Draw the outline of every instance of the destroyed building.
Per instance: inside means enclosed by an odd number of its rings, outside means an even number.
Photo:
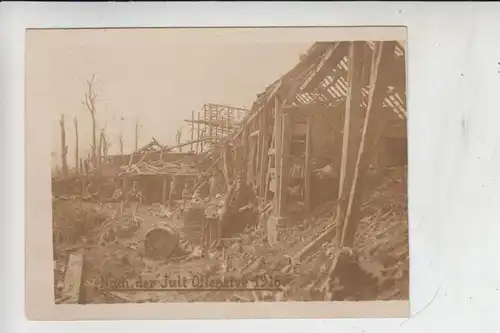
[[[195,190],[206,184],[207,178],[200,176],[218,169],[221,192],[226,192],[238,172],[245,175],[245,179],[259,199],[259,231],[249,231],[239,237],[240,245],[234,247],[229,243],[223,255],[222,275],[232,269],[241,276],[255,272],[277,273],[288,285],[279,296],[272,296],[272,301],[282,297],[301,300],[382,299],[408,299],[408,229],[406,185],[407,155],[405,51],[402,42],[345,42],[316,42],[294,68],[271,84],[257,98],[249,111],[210,103],[202,107],[202,116],[185,121],[192,126],[192,138],[182,146],[191,146],[188,153],[172,152],[181,145],[166,147],[155,141],[128,156],[108,157],[110,175],[118,176],[127,189],[135,179],[147,190],[146,204],[165,203],[173,175],[181,176]],[[339,283],[345,287],[344,292],[333,296],[332,288]],[[88,255],[95,268],[98,250]],[[213,295],[211,300],[226,300],[228,295]],[[300,290],[308,290],[308,296],[297,296]],[[233,121],[232,109],[238,116],[238,122]],[[208,261],[221,255],[214,252]],[[131,261],[140,261],[135,253]],[[154,301],[166,301],[156,295]],[[332,283],[334,276],[341,281]]]

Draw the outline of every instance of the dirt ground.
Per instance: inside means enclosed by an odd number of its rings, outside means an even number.
[[[88,303],[147,302],[248,301],[268,301],[291,300],[316,301],[324,299],[325,269],[330,261],[334,242],[328,243],[297,265],[291,265],[291,257],[332,225],[335,206],[333,202],[328,202],[316,208],[307,220],[299,221],[281,232],[278,245],[269,246],[262,230],[249,230],[239,236],[239,240],[228,243],[225,249],[212,249],[204,259],[200,250],[184,241],[181,248],[184,252],[161,261],[145,258],[143,240],[146,233],[154,226],[168,225],[179,233],[180,239],[184,239],[182,218],[177,216],[166,217],[160,205],[142,206],[139,211],[140,223],[127,234],[112,240],[103,242],[109,229],[118,224],[125,225],[130,222],[131,208],[126,206],[122,220],[116,217],[120,204],[104,204],[86,203],[76,200],[66,200],[54,204],[54,225],[81,219],[82,211],[87,212],[85,220],[99,220],[87,234],[86,239],[82,244],[58,244],[55,248],[55,291],[56,299],[61,295],[65,266],[72,248],[79,246],[87,248],[85,253],[83,301]],[[362,289],[361,294],[342,296],[345,300],[354,299],[359,300],[408,299],[409,270],[407,201],[406,194],[406,170],[396,169],[389,172],[375,189],[367,194],[363,208],[363,218],[360,223],[354,249],[368,278],[359,282],[355,289]],[[108,292],[97,289],[104,281],[119,281],[123,284],[136,284],[138,280],[165,283],[165,275],[169,276],[170,288],[175,287],[174,277],[178,275],[198,282],[200,286],[211,281],[260,281],[266,286],[279,280],[279,291],[242,291],[238,290],[198,291],[138,291],[123,290]]]

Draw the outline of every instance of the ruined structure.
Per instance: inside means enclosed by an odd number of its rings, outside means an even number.
[[[404,47],[399,42],[321,42],[313,45],[297,66],[273,83],[259,95],[247,117],[242,121],[238,131],[228,136],[226,144],[232,147],[233,154],[225,154],[222,149],[221,168],[228,174],[228,156],[236,161],[233,166],[246,171],[247,179],[258,191],[263,203],[272,201],[274,228],[298,212],[293,202],[299,203],[301,213],[308,214],[313,206],[330,199],[338,199],[338,225],[351,227],[338,233],[351,243],[355,233],[361,195],[369,172],[381,171],[390,166],[406,165],[406,108]],[[324,193],[329,198],[315,198],[315,193]]]

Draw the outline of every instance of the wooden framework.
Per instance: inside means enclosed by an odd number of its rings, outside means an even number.
[[[313,127],[316,122],[330,122],[334,130],[332,134],[333,142],[342,153],[331,157],[339,172],[337,228],[333,227],[320,237],[318,243],[330,240],[336,233],[339,243],[351,244],[354,237],[359,210],[364,173],[383,128],[391,125],[395,133],[405,134],[406,107],[405,86],[405,55],[403,44],[398,42],[337,42],[333,43],[316,43],[301,62],[287,74],[272,84],[260,95],[238,130],[228,136],[230,140],[242,139],[245,143],[245,155],[249,161],[247,165],[248,182],[255,185],[262,200],[268,201],[268,192],[274,192],[273,213],[278,219],[284,216],[287,203],[286,189],[288,184],[291,128],[298,118],[305,119],[304,201],[306,213],[311,210],[311,161],[314,132]]]
[[[196,152],[200,153],[213,148],[226,137],[238,129],[241,121],[249,112],[249,110],[225,105],[209,103],[203,105],[200,112],[197,115],[197,119],[194,119],[194,111],[192,114],[192,118],[189,120],[185,120],[185,122],[191,124],[191,142],[201,142],[196,140],[206,139],[200,144],[196,144]]]

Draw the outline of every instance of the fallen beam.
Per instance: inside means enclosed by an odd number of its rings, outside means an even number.
[[[165,152],[173,150],[177,148],[179,148],[190,145],[190,144],[194,143],[207,141],[215,139],[214,137],[203,137],[205,138],[196,139],[198,140],[189,141],[173,146],[164,146],[163,148]]]
[[[313,119],[308,117],[307,122],[306,137],[305,160],[305,169],[304,171],[305,175],[304,184],[304,188],[305,196],[304,194],[305,208],[306,214],[310,214],[311,202],[311,196],[310,198],[311,190],[311,172],[312,150],[312,123]]]
[[[363,191],[364,178],[375,150],[376,145],[383,131],[386,120],[380,112],[388,84],[389,78],[386,72],[388,67],[393,65],[395,42],[378,42],[376,46],[373,57],[373,62],[370,79],[370,94],[363,128],[352,181],[349,195],[347,208],[341,234],[340,245],[343,246],[352,247],[360,217],[360,213]]]
[[[352,42],[349,49],[349,71],[347,85],[347,94],[344,118],[344,123],[340,169],[338,192],[338,199],[336,216],[337,220],[337,244],[340,244],[340,236],[342,232],[343,223],[347,200],[346,198],[351,187],[354,172],[354,168],[361,138],[360,131],[363,125],[362,119],[363,111],[361,106],[362,94],[362,78],[364,63],[363,65],[364,42]]]
[[[239,129],[239,126],[235,126],[234,124],[229,124],[225,121],[221,120],[212,121],[202,120],[188,120],[186,119],[184,120],[186,123],[195,124],[210,125],[214,127],[227,127],[233,129]]]
[[[314,240],[302,249],[293,257],[292,262],[295,264],[301,261],[310,254],[315,252],[325,243],[330,241],[335,236],[336,230],[336,225],[333,225]]]

